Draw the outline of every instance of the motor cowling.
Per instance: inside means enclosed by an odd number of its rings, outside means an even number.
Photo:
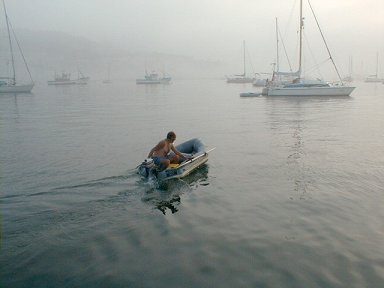
[[[139,170],[139,174],[143,176],[143,177],[147,177],[149,176],[152,169],[156,167],[155,166],[153,159],[149,158],[147,158],[141,163],[138,170]]]

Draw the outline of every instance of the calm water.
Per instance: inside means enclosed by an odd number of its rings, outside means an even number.
[[[170,85],[151,87],[119,82],[108,85],[94,82],[84,86],[60,87],[37,85],[32,94],[4,95],[0,96],[1,228],[0,287],[258,287],[384,287],[384,111],[384,85],[359,83],[351,97],[331,98],[264,97],[240,98],[238,93],[255,90],[249,85],[226,84],[224,80],[179,80]],[[148,152],[170,129],[177,133],[176,144],[198,136],[209,148],[216,147],[206,165],[187,178],[173,181],[161,186],[140,179],[134,169],[146,156]]]

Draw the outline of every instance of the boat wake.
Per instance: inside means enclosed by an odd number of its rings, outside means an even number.
[[[181,204],[181,198],[183,194],[188,193],[201,186],[205,186],[209,185],[208,178],[208,164],[204,164],[194,171],[188,176],[184,178],[177,178],[166,181],[159,181],[156,177],[146,178],[142,177],[141,179],[142,183],[145,188],[145,191],[142,197],[143,202],[151,205],[155,209],[159,210],[165,215],[168,210],[173,214],[179,210],[178,206]]]

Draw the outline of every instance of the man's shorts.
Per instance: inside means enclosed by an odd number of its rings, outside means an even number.
[[[169,159],[166,157],[158,156],[154,156],[153,158],[152,156],[153,162],[154,160],[155,165],[160,166],[162,161],[167,160]]]

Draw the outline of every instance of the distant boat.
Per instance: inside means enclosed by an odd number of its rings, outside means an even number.
[[[146,71],[146,76],[145,74],[144,78],[138,79],[136,79],[136,84],[168,84],[171,82],[172,78],[168,76],[166,78],[165,76],[160,78],[157,72],[152,71],[151,73],[147,73]]]
[[[6,10],[5,1],[3,0],[3,7],[5,19],[9,52],[10,52],[10,55],[6,56],[6,62],[1,64],[1,66],[9,68],[6,72],[1,71],[6,75],[0,75],[0,93],[29,93],[32,89],[34,87],[34,83],[30,72],[24,56],[18,41],[10,23]],[[17,80],[16,76],[14,49],[12,41],[11,33],[12,31],[13,38],[17,45],[18,50],[19,50],[23,60],[26,69],[29,75],[30,83],[21,83]],[[10,60],[11,66],[12,67],[8,67],[8,66]]]
[[[101,82],[105,84],[109,84],[113,81],[110,80],[110,64],[108,67],[108,72],[107,79],[105,79]]]
[[[287,72],[290,76],[297,75],[296,79],[290,83],[285,84],[277,86],[270,86],[263,89],[263,94],[267,94],[269,96],[349,96],[355,88],[355,87],[344,86],[335,64],[329,50],[324,38],[323,39],[328,51],[329,56],[332,62],[341,82],[339,85],[332,85],[319,79],[315,80],[309,80],[301,78],[302,70],[302,37],[303,31],[304,19],[302,15],[302,0],[300,0],[300,17],[299,15],[300,31],[299,29],[300,36],[299,47],[300,45],[299,54],[299,68],[297,72]],[[280,75],[285,73],[279,72]],[[321,33],[322,37],[324,35]],[[318,23],[316,18],[317,25]]]
[[[257,97],[262,95],[262,93],[260,92],[242,92],[241,94],[240,92],[240,97]]]
[[[384,80],[383,78],[378,78],[377,75],[370,75],[365,78],[365,82],[370,83],[376,83],[383,82]]]
[[[383,82],[384,80],[383,78],[378,78],[378,68],[379,56],[377,52],[376,61],[376,73],[374,75],[370,75],[365,78],[365,82],[372,83],[374,83]]]
[[[342,79],[345,82],[353,82],[354,79],[353,78],[352,73],[353,75],[352,68],[353,64],[352,61],[352,57],[350,57],[349,60],[349,74]]]
[[[61,74],[55,73],[54,75],[54,79],[48,81],[48,85],[83,85],[87,84],[90,78],[91,77],[84,76],[79,70],[77,79],[71,79],[71,74],[69,73],[62,72]]]
[[[54,80],[50,80],[48,81],[48,85],[74,85],[76,84],[76,80],[70,78],[71,74],[69,73],[62,72],[61,74],[55,73],[54,78]]]
[[[88,82],[90,79],[90,77],[88,76],[84,76],[83,74],[79,69],[78,71],[78,78],[74,81],[76,81],[76,84],[83,85],[88,84]]]
[[[252,83],[254,80],[254,78],[248,77],[246,75],[246,69],[245,44],[245,39],[243,42],[243,74],[228,76],[226,76],[227,80],[227,83]]]

